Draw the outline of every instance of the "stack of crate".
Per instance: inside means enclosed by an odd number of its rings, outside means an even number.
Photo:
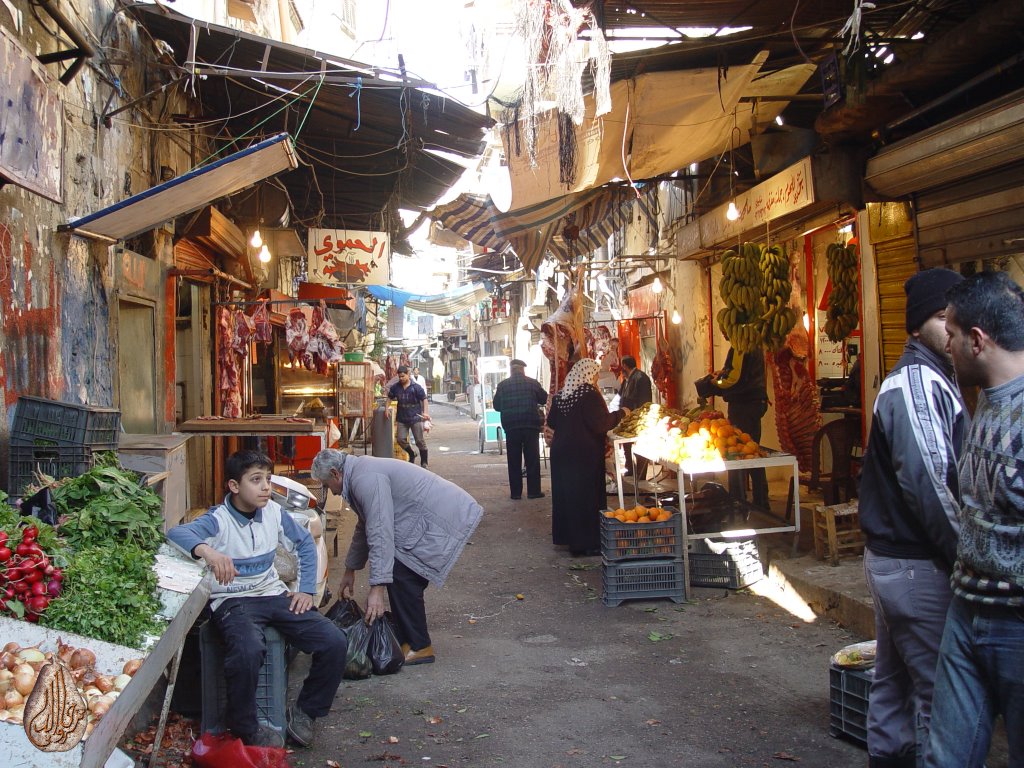
[[[761,580],[764,574],[755,538],[734,540],[716,541],[709,539],[695,539],[690,542],[689,556],[690,582],[691,587],[740,589]]]
[[[603,583],[602,600],[606,606],[618,606],[623,600],[667,598],[679,603],[686,600],[682,554],[684,545],[681,513],[672,510],[672,517],[664,521],[625,523],[602,512],[601,518],[602,570]]]
[[[18,401],[11,433],[9,459],[9,495],[16,496],[22,494],[26,487],[34,483],[36,472],[56,478],[76,477],[93,467],[96,453],[117,450],[120,430],[120,411],[116,409],[73,404],[22,395]]]

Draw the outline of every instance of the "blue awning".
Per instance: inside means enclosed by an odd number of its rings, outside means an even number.
[[[429,295],[414,294],[388,286],[369,285],[364,288],[373,297],[383,301],[387,301],[398,307],[406,307],[425,313],[446,316],[450,316],[461,310],[467,309],[489,297],[489,292],[483,283],[473,283],[441,294]]]
[[[82,218],[75,219],[59,227],[59,231],[70,231],[81,236],[116,242],[155,228],[167,221],[194,211],[220,198],[234,193],[268,177],[297,167],[298,162],[289,134],[282,133],[210,164],[196,169]]]

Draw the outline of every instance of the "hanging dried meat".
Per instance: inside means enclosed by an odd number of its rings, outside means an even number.
[[[783,450],[796,456],[801,471],[810,471],[814,436],[821,425],[820,406],[817,388],[808,371],[806,352],[810,348],[807,333],[801,323],[797,323],[787,337],[785,344],[779,351],[766,353],[766,359],[772,371],[777,432]]]
[[[273,333],[266,301],[260,301],[252,315],[252,320],[254,327],[254,340],[259,343],[264,344],[268,344],[272,342],[273,338]]]
[[[218,382],[221,404],[221,415],[227,418],[242,418],[242,404],[239,368],[233,345],[235,339],[232,314],[226,307],[219,307],[217,311],[218,357]]]
[[[660,394],[664,405],[674,408],[678,406],[678,402],[675,369],[667,339],[659,331],[656,336],[656,352],[651,365],[651,373],[652,379]]]
[[[617,339],[613,338],[611,330],[608,326],[602,324],[593,329],[591,346],[595,358],[601,365],[602,371],[607,371],[618,377],[621,370]]]

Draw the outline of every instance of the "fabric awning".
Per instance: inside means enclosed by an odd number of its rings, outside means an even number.
[[[503,213],[498,210],[488,195],[463,194],[451,203],[436,208],[428,215],[446,228],[476,245],[498,251],[511,247],[526,270],[535,271],[547,252],[563,262],[569,262],[575,254],[588,253],[605,245],[613,232],[624,223],[633,202],[637,202],[648,217],[653,215],[645,195],[637,196],[637,192],[628,187],[605,187],[586,191]],[[576,239],[569,239],[566,235],[566,227],[573,227]],[[654,192],[655,185],[641,186],[647,192]]]
[[[116,242],[155,228],[167,221],[199,209],[215,200],[238,191],[275,174],[295,169],[298,163],[289,134],[282,133],[209,164],[201,167],[84,217],[73,220],[58,229],[86,237]]]
[[[483,283],[473,283],[441,294],[431,295],[417,295],[388,286],[365,286],[366,291],[376,299],[389,302],[400,308],[405,307],[429,314],[448,316],[469,308],[489,298],[489,292]]]

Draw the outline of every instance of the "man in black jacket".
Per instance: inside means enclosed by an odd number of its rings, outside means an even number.
[[[539,383],[525,374],[526,362],[514,358],[510,364],[510,377],[500,382],[495,391],[492,401],[494,409],[500,412],[502,428],[505,434],[508,474],[511,498],[516,501],[522,497],[522,468],[525,460],[528,499],[544,498],[540,483],[539,437],[544,420],[539,409],[547,400],[547,392]]]
[[[870,768],[916,768],[927,740],[939,646],[951,597],[950,576],[957,552],[959,495],[957,463],[962,447],[968,416],[954,376],[945,333],[946,290],[964,279],[952,270],[936,268],[917,273],[906,281],[906,329],[910,335],[901,358],[884,380],[875,401],[860,486],[859,519],[867,541],[863,567],[875,607],[877,654],[867,722],[867,743]]]
[[[641,406],[653,401],[653,390],[651,380],[647,374],[637,368],[637,363],[634,357],[628,355],[620,359],[624,378],[619,393],[619,407],[635,410]],[[649,460],[639,456],[633,457],[631,444],[627,443],[623,446],[626,465],[626,476],[635,475],[637,480],[645,479]]]

